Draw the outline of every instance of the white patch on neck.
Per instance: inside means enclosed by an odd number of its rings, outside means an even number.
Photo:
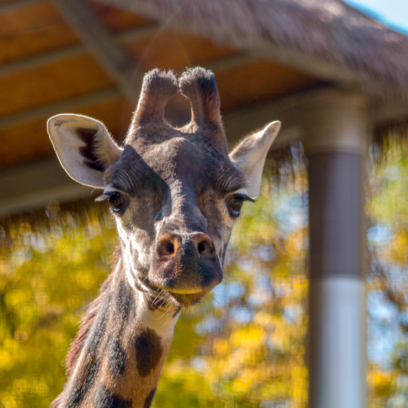
[[[164,309],[152,310],[149,309],[144,298],[144,296],[140,296],[138,306],[138,320],[140,323],[153,330],[161,337],[172,337],[174,333],[174,328],[177,321],[182,311],[179,311],[175,316],[175,308],[170,306],[167,310],[165,305]]]

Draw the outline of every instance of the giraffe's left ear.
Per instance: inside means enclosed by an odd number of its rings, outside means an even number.
[[[247,191],[249,196],[254,198],[259,194],[263,168],[268,151],[271,145],[278,133],[281,125],[280,121],[274,121],[268,125],[261,131],[248,136],[231,152],[229,156],[231,160],[247,177]]]

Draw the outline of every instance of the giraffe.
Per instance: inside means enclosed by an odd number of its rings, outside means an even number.
[[[260,190],[261,177],[267,153],[280,128],[280,121],[272,122],[262,130],[249,135],[229,154],[220,114],[220,100],[214,76],[210,71],[199,67],[185,71],[178,81],[172,71],[152,70],[145,75],[138,104],[122,149],[116,144],[102,123],[86,116],[70,114],[56,115],[48,120],[47,130],[61,164],[71,178],[80,183],[104,191],[97,201],[107,200],[117,226],[119,245],[113,270],[101,288],[98,297],[91,303],[67,357],[67,380],[63,392],[51,403],[53,408],[93,407],[98,408],[148,408],[152,401],[163,365],[173,338],[174,328],[182,308],[195,304],[222,280],[224,257],[231,231],[245,201],[253,201]],[[167,103],[179,90],[191,103],[191,122],[180,129],[174,128],[164,120],[164,110]]]

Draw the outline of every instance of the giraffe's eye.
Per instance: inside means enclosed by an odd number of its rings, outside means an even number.
[[[117,192],[113,192],[115,193],[110,194],[108,200],[111,208],[114,212],[118,212],[123,208],[124,204],[124,200],[123,196],[119,193]]]
[[[232,216],[235,217],[239,216],[240,214],[243,203],[245,201],[245,197],[241,195],[233,195],[230,199],[228,203],[229,209]]]

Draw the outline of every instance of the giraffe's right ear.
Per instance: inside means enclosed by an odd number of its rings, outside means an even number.
[[[71,178],[80,183],[89,186],[99,188],[103,188],[103,172],[110,166],[118,161],[122,151],[113,140],[109,134],[106,128],[101,122],[86,116],[71,114],[60,114],[50,118],[47,123],[47,130],[52,143],[62,166]]]

